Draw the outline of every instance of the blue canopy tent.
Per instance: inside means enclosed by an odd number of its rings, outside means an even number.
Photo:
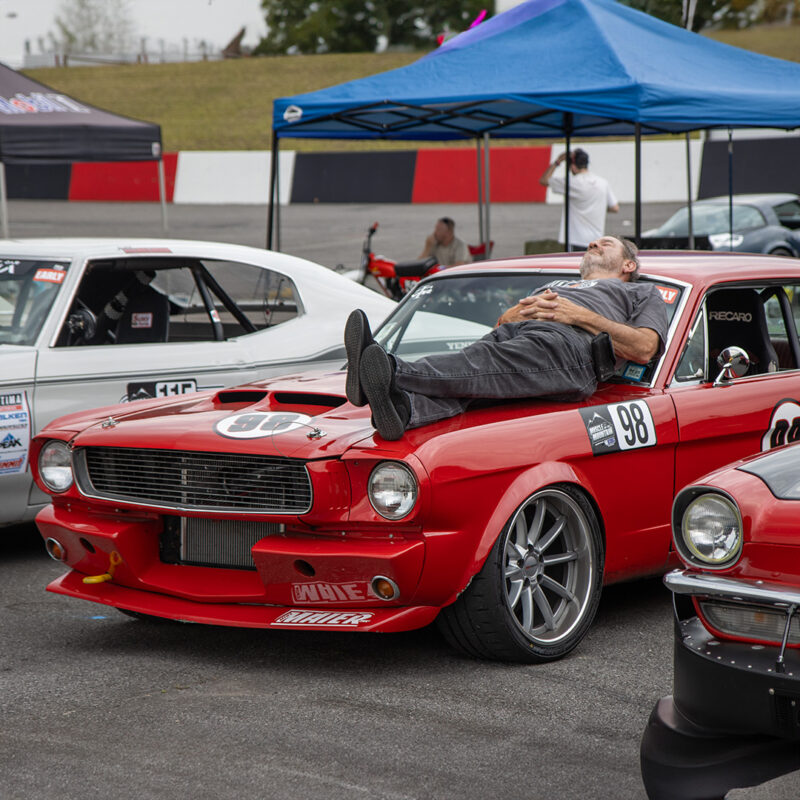
[[[636,231],[640,236],[640,137],[644,134],[685,132],[710,127],[766,127],[791,129],[800,126],[800,64],[774,59],[710,40],[610,0],[529,0],[452,39],[411,65],[315,92],[275,100],[273,110],[273,151],[268,242],[271,246],[278,142],[285,137],[351,139],[443,140],[472,138],[484,144],[484,161],[488,166],[488,138],[566,137],[579,136],[636,135],[637,212]]]

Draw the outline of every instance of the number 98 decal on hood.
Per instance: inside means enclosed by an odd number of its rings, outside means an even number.
[[[302,427],[313,428],[310,416],[293,412],[247,412],[228,416],[218,421],[214,427],[215,432],[227,438],[242,439],[248,439],[263,438],[292,431]]]

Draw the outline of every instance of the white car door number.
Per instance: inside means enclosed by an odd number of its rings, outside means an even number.
[[[155,383],[155,397],[166,397],[196,392],[198,387],[195,380],[184,380],[182,381],[163,381]]]
[[[585,408],[579,410],[587,430],[593,454],[596,455],[657,445],[655,427],[650,409],[644,400],[635,400],[610,405]]]

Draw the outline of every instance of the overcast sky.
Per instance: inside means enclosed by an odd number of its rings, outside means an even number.
[[[127,0],[139,37],[147,37],[148,51],[158,52],[162,39],[167,47],[182,50],[184,38],[192,51],[202,39],[217,49],[224,47],[244,25],[246,29],[244,44],[254,46],[267,31],[260,0]],[[64,0],[0,0],[0,61],[14,68],[21,68],[25,49],[25,41],[29,39],[31,50],[34,54],[39,52],[38,40],[41,36],[46,42],[48,32],[55,31],[54,19]],[[496,8],[499,13],[517,4],[522,0],[496,0]],[[492,0],[487,0],[487,8],[493,7]]]
[[[158,51],[160,39],[181,49],[184,38],[188,40],[190,48],[198,41],[204,40],[218,48],[224,47],[244,25],[247,30],[244,44],[255,45],[266,31],[260,0],[129,0],[128,4],[139,36],[148,38],[148,49]],[[0,0],[0,61],[17,69],[22,65],[25,40],[30,40],[32,52],[38,53],[37,39],[55,30],[54,20],[63,0]]]

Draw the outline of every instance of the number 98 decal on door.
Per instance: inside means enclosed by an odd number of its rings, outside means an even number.
[[[598,455],[625,450],[654,446],[657,442],[652,415],[646,401],[637,400],[602,406],[579,409],[588,433],[593,454]]]

